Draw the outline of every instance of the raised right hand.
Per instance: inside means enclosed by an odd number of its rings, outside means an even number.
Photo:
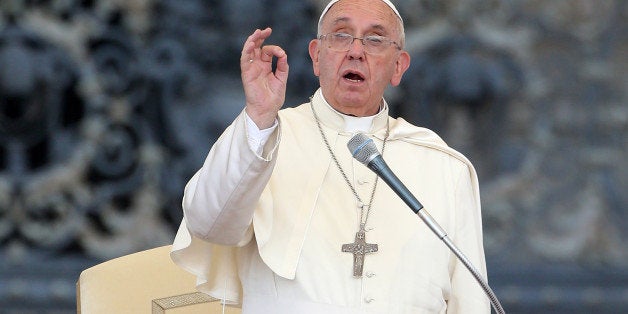
[[[287,59],[287,55],[281,47],[273,45],[269,45],[263,46],[263,42],[272,34],[272,28],[267,28],[263,30],[257,29],[253,34],[248,37],[244,45],[240,61],[241,70],[241,74],[246,100],[246,111],[249,116],[256,124],[261,129],[265,129],[273,125],[277,115],[277,113],[284,103],[289,69]],[[272,63],[273,57],[277,57],[276,68],[274,74],[272,70]]]

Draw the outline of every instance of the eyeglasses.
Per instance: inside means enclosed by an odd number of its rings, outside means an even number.
[[[345,33],[329,33],[318,37],[319,40],[324,40],[329,44],[329,48],[335,51],[342,52],[348,51],[354,40],[360,40],[366,52],[370,54],[382,54],[386,49],[394,44],[399,51],[402,48],[395,42],[383,36],[373,35],[365,36],[361,38],[352,36],[352,35]]]

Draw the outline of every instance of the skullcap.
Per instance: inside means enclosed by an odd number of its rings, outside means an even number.
[[[328,4],[323,10],[319,19],[319,26],[322,21],[323,18],[332,6],[340,0],[331,0]],[[396,8],[393,3],[388,0],[380,0],[383,2],[387,5],[388,5],[401,21],[403,21],[402,17],[401,16]]]

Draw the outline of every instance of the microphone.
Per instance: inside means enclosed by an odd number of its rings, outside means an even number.
[[[413,195],[391,170],[383,159],[372,139],[362,133],[358,133],[351,138],[347,144],[348,149],[354,158],[365,165],[374,172],[391,187],[391,188],[410,208],[413,212],[417,214],[436,235],[439,239],[443,241],[465,266],[476,280],[487,295],[493,307],[498,314],[504,314],[505,312],[496,296],[486,281],[468,259],[455,245],[448,237],[445,231],[431,216],[423,207],[423,206]]]
[[[417,214],[441,240],[448,235],[440,226],[425,210],[421,211],[424,207],[391,170],[382,157],[372,139],[362,133],[357,133],[348,141],[347,146],[353,157],[365,165],[374,172],[389,185],[394,192],[408,205],[413,212]]]
[[[423,206],[412,194],[387,165],[377,148],[372,139],[362,133],[358,133],[349,140],[347,146],[353,157],[365,165],[374,172],[387,183],[400,198],[417,214],[423,207]]]

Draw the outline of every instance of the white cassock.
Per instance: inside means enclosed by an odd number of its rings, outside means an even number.
[[[353,277],[353,254],[340,251],[343,244],[354,242],[361,210],[355,197],[334,163],[317,127],[310,103],[298,107],[281,110],[276,128],[265,143],[257,143],[254,127],[244,112],[225,131],[212,148],[203,166],[186,185],[183,202],[184,218],[174,242],[171,256],[176,263],[197,276],[199,290],[229,303],[241,305],[245,313],[490,313],[490,305],[483,291],[464,266],[455,256],[383,181],[378,184],[366,228],[366,242],[378,244],[378,251],[365,256],[363,277]],[[401,119],[389,118],[386,102],[378,115],[366,118],[349,117],[339,113],[326,103],[319,89],[312,98],[312,105],[320,119],[325,134],[340,164],[362,200],[367,204],[377,175],[352,157],[345,145],[358,128],[374,139],[380,151],[388,124],[390,131],[383,156],[392,170],[447,232],[451,239],[485,277],[486,271],[483,247],[479,191],[475,170],[466,158],[449,147],[432,131],[414,126]]]

